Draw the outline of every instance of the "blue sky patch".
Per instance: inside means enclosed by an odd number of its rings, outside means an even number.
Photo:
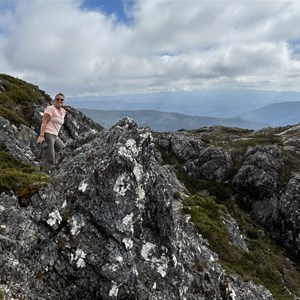
[[[119,22],[127,23],[128,24],[131,20],[130,16],[126,11],[131,8],[134,4],[136,0],[85,0],[82,5],[82,8],[85,9],[92,10],[101,11],[108,15],[114,14]]]

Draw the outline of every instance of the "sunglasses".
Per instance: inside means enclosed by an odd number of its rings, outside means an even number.
[[[60,101],[63,102],[65,100],[61,98],[57,98],[56,101]]]

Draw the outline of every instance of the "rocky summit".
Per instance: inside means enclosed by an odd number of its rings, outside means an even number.
[[[254,299],[299,299],[300,294],[299,256],[299,194],[300,176],[299,127],[294,126],[256,131],[215,126],[189,131],[159,133],[140,127],[131,119],[125,117],[108,130],[95,123],[74,108],[66,106],[67,116],[60,136],[68,145],[58,156],[49,176],[40,171],[41,148],[36,142],[43,110],[50,102],[50,98],[36,87],[6,76],[0,77],[0,151],[1,159],[0,192],[0,299],[62,299],[106,299],[167,300]],[[19,118],[8,113],[3,99],[8,99],[21,110],[25,104],[30,113]],[[20,99],[8,88],[13,81],[16,90],[24,85],[28,88]],[[33,91],[37,100],[19,101]]]

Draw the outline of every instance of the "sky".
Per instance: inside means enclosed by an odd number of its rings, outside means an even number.
[[[300,91],[300,1],[243,0],[60,0],[0,0],[0,73],[8,74],[34,84],[52,96],[59,91],[71,96],[96,95],[117,95],[142,93],[194,91],[204,89],[229,88],[241,88],[280,91]]]

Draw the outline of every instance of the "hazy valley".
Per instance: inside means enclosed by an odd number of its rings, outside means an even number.
[[[121,118],[126,117],[130,117],[141,126],[148,126],[152,129],[158,131],[175,131],[181,129],[194,129],[206,126],[221,125],[255,130],[267,127],[293,125],[299,123],[300,119],[300,110],[299,93],[258,91],[250,90],[237,90],[219,90],[201,91],[190,93],[165,93],[133,95],[88,97],[69,98],[67,103],[83,112],[95,121],[106,128],[110,127]]]

